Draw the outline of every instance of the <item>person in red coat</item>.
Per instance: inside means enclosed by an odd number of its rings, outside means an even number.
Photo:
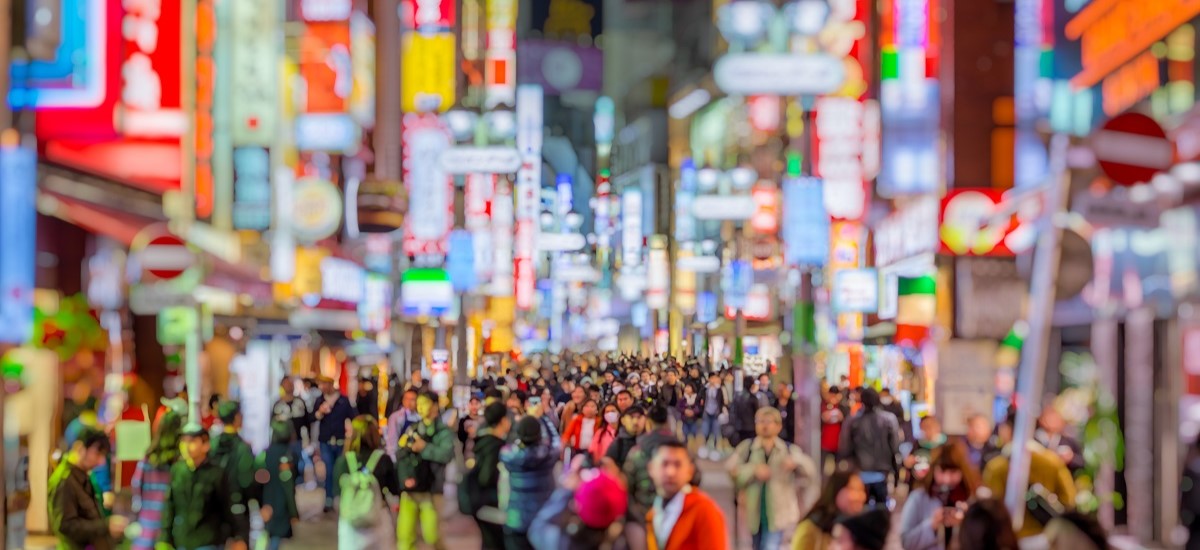
[[[697,487],[690,485],[696,468],[687,448],[682,442],[672,440],[662,443],[657,449],[649,466],[649,474],[655,484],[657,495],[653,507],[647,514],[647,550],[727,550],[728,538],[723,512],[713,499]]]

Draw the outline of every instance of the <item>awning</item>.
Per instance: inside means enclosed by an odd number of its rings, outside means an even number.
[[[182,171],[182,154],[178,143],[147,141],[123,141],[92,143],[79,143],[55,140],[47,143],[42,153],[46,160],[74,169],[117,181],[133,187],[159,195],[167,191],[180,189],[180,175]]]
[[[138,233],[148,226],[163,221],[131,214],[100,206],[51,191],[41,190],[38,199],[38,211],[44,215],[56,217],[93,233],[111,238],[129,247]]]
[[[782,330],[780,323],[773,321],[746,321],[746,329],[742,336],[767,337],[777,337],[781,334]],[[720,319],[710,326],[709,335],[714,336],[733,337],[735,334],[736,322],[728,319]]]

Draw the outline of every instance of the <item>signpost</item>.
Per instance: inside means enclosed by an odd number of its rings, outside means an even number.
[[[1148,182],[1156,174],[1171,168],[1174,158],[1174,147],[1163,129],[1154,119],[1139,113],[1126,113],[1109,120],[1093,135],[1091,144],[1098,162],[1105,175],[1115,183],[1126,186]]]

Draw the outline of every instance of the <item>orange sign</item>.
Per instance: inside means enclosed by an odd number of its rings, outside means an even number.
[[[196,214],[200,219],[205,219],[212,215],[214,196],[213,171],[212,167],[214,122],[213,121],[213,104],[215,89],[215,61],[213,56],[216,39],[216,20],[214,0],[198,0],[195,20],[197,45],[196,70],[195,121],[194,127],[195,137],[195,174],[194,187]]]
[[[353,90],[354,70],[351,58],[350,26],[344,22],[307,23],[301,43],[300,62],[300,73],[307,85],[307,102],[302,111],[309,113],[346,113]]]
[[[1071,85],[1078,89],[1091,87],[1175,29],[1200,14],[1200,0],[1094,0],[1065,26],[1065,35],[1068,39],[1081,41],[1081,58],[1083,69],[1071,79]]]

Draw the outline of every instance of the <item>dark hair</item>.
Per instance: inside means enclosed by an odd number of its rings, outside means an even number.
[[[1002,501],[988,498],[980,500],[970,506],[965,513],[957,534],[960,548],[969,548],[973,550],[1018,550],[1019,546],[1012,525],[1011,517]]]
[[[1104,529],[1094,517],[1075,511],[1069,511],[1060,515],[1055,519],[1068,522],[1076,528],[1094,544],[1097,549],[1108,549],[1107,537]]]
[[[175,463],[180,456],[180,439],[183,422],[183,416],[168,409],[160,418],[157,429],[146,456],[146,462],[155,467],[169,467]]]
[[[873,411],[881,405],[879,394],[874,389],[869,387],[861,388],[860,395],[860,400],[864,408],[868,411]]]
[[[402,397],[407,395],[407,394],[411,393],[415,396],[419,396],[419,392],[416,388],[410,387],[406,389],[405,389],[403,393],[402,392]]]
[[[832,386],[828,389],[828,393],[832,395],[837,395],[841,393],[840,387],[836,386]]]
[[[669,415],[665,406],[659,405],[650,409],[648,416],[648,418],[658,426],[665,425],[668,421]]]
[[[89,449],[96,448],[99,452],[107,454],[111,451],[111,441],[105,432],[98,428],[90,426],[83,426],[80,430],[74,442],[82,444],[83,449]]]
[[[962,484],[966,489],[968,495],[974,495],[981,484],[979,473],[969,460],[965,447],[958,442],[944,444],[934,449],[931,454],[929,464],[929,473],[915,483],[913,489],[924,489],[927,495],[932,493],[935,482],[934,469],[947,470],[956,470],[962,473]]]
[[[631,391],[627,389],[617,392],[616,396],[627,395],[632,401],[633,397]]]
[[[271,444],[287,444],[291,442],[293,435],[293,426],[290,421],[283,421],[277,420],[272,422],[270,426],[271,440]]]
[[[215,393],[210,396],[208,403],[208,409],[214,409],[221,401],[221,396],[222,395]]]
[[[691,457],[690,453],[686,445],[681,441],[673,439],[669,439],[658,444],[653,454],[656,456],[664,449],[678,450],[682,450],[690,459]]]
[[[351,436],[346,439],[344,453],[357,452],[360,457],[368,455],[374,451],[382,448],[379,428],[375,417],[371,415],[360,415],[351,420]]]
[[[856,469],[845,467],[838,467],[825,482],[818,500],[810,510],[805,519],[811,521],[825,534],[831,534],[837,519],[842,514],[837,506],[837,496],[850,482],[854,478],[859,475]]]
[[[528,396],[526,392],[521,390],[515,390],[509,395],[509,399],[514,397],[518,398],[523,406],[527,403]]]
[[[504,395],[502,391],[495,387],[491,387],[486,391],[484,393],[484,399],[503,399]]]
[[[234,424],[237,418],[241,413],[240,403],[237,401],[227,401],[218,406],[218,416],[222,423],[226,425],[230,425]]]
[[[493,402],[485,408],[483,416],[487,427],[491,428],[495,428],[503,419],[507,417],[507,408],[503,403]]]

